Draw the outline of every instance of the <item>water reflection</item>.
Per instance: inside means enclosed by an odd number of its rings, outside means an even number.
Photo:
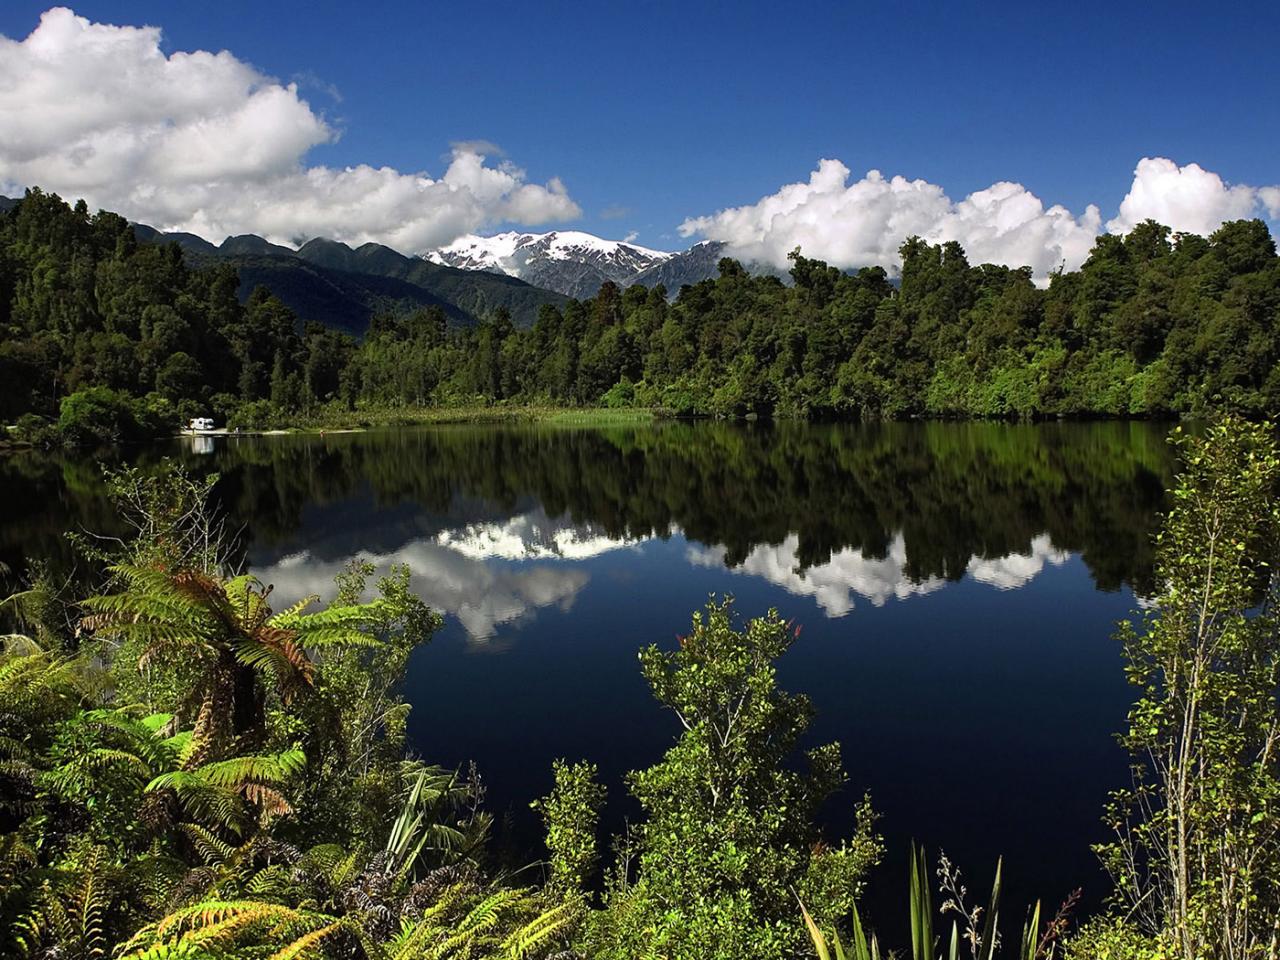
[[[582,560],[620,549],[635,547],[653,537],[611,537],[602,528],[590,523],[575,523],[564,517],[552,519],[540,508],[513,517],[505,521],[471,523],[460,528],[443,530],[436,537],[437,543],[465,556],[476,559],[495,558],[510,560],[551,559]]]
[[[1016,589],[1023,586],[1040,573],[1046,565],[1061,566],[1069,559],[1069,554],[1054,547],[1048,534],[1043,534],[1032,539],[1030,550],[1026,553],[1017,553],[990,559],[972,557],[967,568],[968,575],[979,582],[988,584],[1002,590]]]
[[[588,561],[679,533],[689,541],[688,562],[756,575],[797,595],[811,596],[829,616],[845,615],[858,597],[873,603],[936,591],[942,582],[967,577],[996,586],[1016,586],[1069,554],[1080,554],[1099,588],[1149,592],[1150,538],[1172,466],[1162,427],[1148,424],[900,424],[836,427],[670,423],[608,430],[486,427],[251,439],[197,438],[215,445],[211,454],[184,443],[127,452],[145,468],[175,453],[195,472],[219,472],[218,495],[235,525],[243,525],[245,558],[255,567],[273,570],[294,557],[291,574],[320,584],[350,556],[415,557],[423,593],[448,598],[447,610],[465,610],[477,637],[539,605],[566,602],[576,592],[562,568],[531,581],[527,571],[486,567],[478,561]],[[63,532],[70,527],[115,532],[96,458],[29,453],[0,459],[0,561],[17,571],[35,557],[72,565]],[[498,590],[502,599],[481,601],[482,590]]]
[[[448,545],[423,539],[412,541],[387,554],[362,550],[339,560],[325,560],[305,550],[285,556],[273,564],[253,567],[252,572],[274,587],[273,596],[280,607],[311,595],[331,596],[334,577],[352,560],[370,562],[381,576],[398,564],[409,567],[414,589],[430,606],[459,621],[472,641],[492,640],[498,627],[525,622],[540,608],[553,606],[566,613],[591,576],[582,567],[550,563],[514,564],[489,562]]]
[[[854,595],[861,596],[877,608],[893,597],[900,600],[936,592],[949,581],[936,575],[918,579],[907,572],[907,548],[901,532],[894,537],[883,557],[866,556],[860,549],[845,549],[835,552],[829,561],[804,568],[798,558],[798,536],[790,535],[781,544],[756,546],[733,570],[737,573],[759,577],[797,596],[812,596],[820,609],[833,618],[845,616],[855,608]],[[1037,575],[1047,564],[1062,565],[1070,555],[1054,548],[1047,533],[1034,537],[1029,551],[992,558],[971,557],[965,569],[968,577],[1004,590],[1020,588]],[[692,565],[704,567],[726,566],[726,550],[723,546],[709,547],[690,545],[686,555]]]
[[[329,595],[334,577],[351,561],[370,562],[381,576],[397,565],[408,565],[420,596],[435,608],[459,621],[472,641],[490,641],[499,627],[516,628],[529,621],[538,608],[555,607],[566,613],[591,578],[590,561],[616,551],[632,551],[643,564],[642,547],[655,537],[610,536],[591,524],[576,523],[566,516],[552,518],[541,508],[500,520],[471,523],[441,530],[432,537],[412,539],[396,549],[380,552],[363,549],[329,560],[306,549],[286,555],[271,563],[255,565],[252,571],[273,587],[277,603],[284,605],[314,594]],[[798,597],[811,597],[828,618],[841,618],[855,609],[855,595],[878,607],[893,599],[903,600],[936,592],[950,581],[940,576],[915,577],[908,569],[906,540],[901,533],[894,536],[883,556],[869,556],[859,549],[842,548],[824,562],[804,567],[799,558],[799,536],[792,532],[780,544],[755,546],[741,561],[730,561],[726,546],[699,544],[674,527],[665,536],[685,539],[684,560],[694,568],[721,570],[760,579]],[[1062,566],[1071,555],[1055,547],[1048,533],[1034,536],[1027,551],[992,557],[971,556],[963,575],[1003,591],[1023,587],[1049,566]],[[378,540],[377,531],[362,523],[359,529]]]
[[[582,565],[538,561],[581,561],[620,549],[634,549],[649,538],[610,537],[591,524],[575,523],[566,517],[550,518],[541,507],[500,521],[477,522],[443,529],[432,538],[416,538],[387,553],[363,549],[329,560],[306,549],[288,554],[273,562],[252,567],[255,574],[273,586],[277,605],[284,606],[311,595],[330,595],[334,577],[351,561],[370,562],[381,576],[397,565],[408,565],[415,589],[430,606],[458,620],[472,641],[490,641],[499,627],[528,621],[538,608],[553,607],[567,613],[591,575]]]
[[[798,558],[799,537],[793,533],[779,545],[764,545],[753,548],[744,560],[730,568],[737,573],[759,577],[797,596],[811,596],[828,617],[840,618],[854,609],[853,595],[859,595],[879,607],[891,598],[904,599],[911,596],[931,593],[941,588],[947,581],[937,576],[917,579],[905,573],[906,555],[905,542],[901,534],[896,535],[883,558],[865,557],[862,550],[845,548],[833,554],[830,560],[804,569]],[[714,568],[726,566],[726,548],[722,546],[706,547],[691,545],[685,554],[692,565]]]
[[[192,454],[199,455],[211,455],[216,451],[215,437],[207,435],[184,435],[181,439]]]

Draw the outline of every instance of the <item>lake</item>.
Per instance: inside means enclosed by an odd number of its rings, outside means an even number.
[[[425,758],[445,765],[477,762],[508,846],[531,859],[538,834],[528,801],[548,791],[553,758],[592,759],[610,790],[608,826],[635,812],[624,797],[623,773],[655,762],[676,734],[676,723],[650,696],[638,670],[637,651],[646,644],[672,645],[710,594],[732,593],[743,616],[774,608],[803,627],[800,639],[779,665],[780,686],[811,696],[816,712],[810,742],[841,741],[849,787],[825,815],[833,837],[849,830],[854,802],[869,789],[888,845],[887,863],[873,878],[871,909],[902,928],[907,847],[912,837],[958,861],[982,899],[997,855],[1005,855],[1009,913],[1035,895],[1055,904],[1077,885],[1094,904],[1106,888],[1088,845],[1106,838],[1100,818],[1107,791],[1126,780],[1126,759],[1114,740],[1130,699],[1113,630],[1150,591],[1151,540],[1174,465],[1164,426],[1142,423],[804,425],[661,422],[612,428],[466,426],[320,436],[196,438],[125,454],[144,465],[172,455],[199,471],[218,471],[220,503],[244,534],[247,566],[275,588],[277,607],[311,593],[332,594],[332,578],[353,558],[410,566],[416,591],[445,616],[445,628],[413,658],[408,677],[412,743]],[[69,569],[72,555],[62,530],[113,528],[96,460],[26,452],[0,458],[0,560],[16,570],[35,557]]]

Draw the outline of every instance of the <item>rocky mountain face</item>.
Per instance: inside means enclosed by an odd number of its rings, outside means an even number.
[[[631,283],[639,283],[651,288],[660,284],[666,288],[669,296],[674,297],[683,285],[698,283],[702,280],[718,276],[718,264],[720,259],[726,255],[727,244],[719,241],[703,241],[684,251],[671,255],[666,259],[650,266],[632,278]]]
[[[473,270],[482,270],[517,277],[527,282],[577,298],[592,297],[606,280],[622,286],[630,285],[644,271],[668,260],[675,255],[624,242],[607,240],[580,231],[555,231],[542,234],[509,232],[487,237],[468,235],[426,256],[433,262]]]

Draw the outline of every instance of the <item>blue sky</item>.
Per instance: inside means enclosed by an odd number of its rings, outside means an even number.
[[[225,49],[269,76],[300,84],[300,94],[340,136],[308,150],[305,163],[338,166],[362,163],[439,175],[455,140],[490,140],[537,184],[558,176],[583,214],[568,224],[613,237],[636,231],[639,242],[669,248],[686,244],[675,229],[684,219],[759,200],[788,183],[806,180],[820,158],[839,158],[857,180],[871,168],[940,185],[954,201],[1003,179],[1015,181],[1042,200],[1079,214],[1092,202],[1113,218],[1142,156],[1198,164],[1228,182],[1261,186],[1280,182],[1280,72],[1276,67],[1280,4],[883,4],[642,3],[638,4],[237,3],[84,3],[73,8],[89,21],[162,27],[164,52]],[[0,34],[19,41],[33,30],[47,4],[10,0],[0,10]]]

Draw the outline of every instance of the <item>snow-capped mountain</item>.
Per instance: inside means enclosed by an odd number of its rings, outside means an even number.
[[[531,284],[578,298],[593,297],[603,282],[610,280],[622,286],[629,285],[642,273],[672,258],[672,254],[620,241],[607,240],[580,231],[555,231],[543,234],[508,232],[488,237],[469,235],[425,256],[430,261],[463,269],[482,270],[514,276]]]

